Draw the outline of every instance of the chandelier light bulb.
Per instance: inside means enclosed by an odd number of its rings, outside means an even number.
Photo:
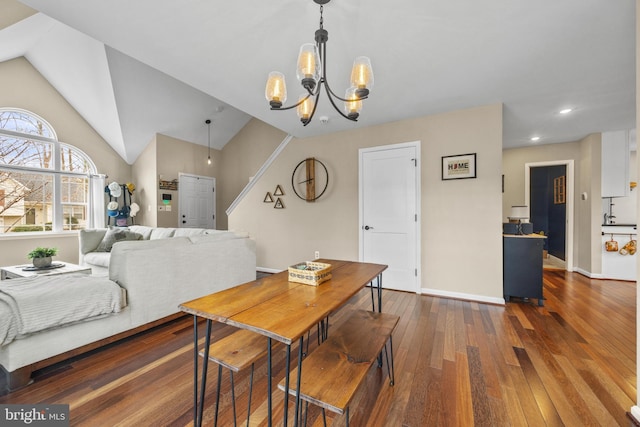
[[[265,96],[267,100],[270,104],[272,108],[280,108],[285,101],[286,103],[287,95],[285,77],[282,73],[276,71],[272,71],[269,75],[266,86],[265,92]]]
[[[344,102],[345,111],[348,117],[352,119],[357,119],[361,110],[362,106],[362,102],[359,97],[356,93],[357,89],[356,87],[352,87],[346,90],[345,99],[349,100]]]
[[[314,89],[316,84],[320,77],[320,59],[316,45],[312,43],[306,43],[301,46],[298,58],[297,77],[303,86],[310,91]]]
[[[311,97],[306,94],[302,94],[299,99],[299,104],[297,107],[297,112],[298,116],[303,124],[308,123],[312,114],[314,105]]]
[[[362,98],[368,95],[369,91],[368,89],[372,88],[374,81],[372,68],[370,58],[363,56],[355,58],[351,75],[351,85],[357,88],[358,90],[359,97]]]

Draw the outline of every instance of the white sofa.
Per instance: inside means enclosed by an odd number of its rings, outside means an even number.
[[[90,265],[97,275],[108,274],[108,278],[126,289],[128,306],[119,313],[106,317],[39,332],[16,340],[0,348],[0,364],[3,369],[5,386],[11,390],[29,383],[32,371],[101,345],[100,341],[124,337],[165,321],[180,314],[178,304],[242,283],[255,280],[256,274],[255,242],[245,234],[228,231],[193,229],[163,229],[133,226],[129,229],[143,235],[142,240],[120,241],[114,244],[110,252],[98,253],[94,252],[106,233],[106,229],[79,231],[81,262],[85,265]]]

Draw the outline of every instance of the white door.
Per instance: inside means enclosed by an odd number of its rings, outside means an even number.
[[[419,281],[419,222],[420,218],[419,205],[419,160],[420,146],[419,142],[360,149],[360,261],[389,265],[383,276],[382,284],[384,288],[414,292],[420,292]]]
[[[216,224],[215,217],[215,178],[182,174],[179,174],[179,227],[186,228],[204,228],[215,229]]]

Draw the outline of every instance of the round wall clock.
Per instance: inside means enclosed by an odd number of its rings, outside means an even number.
[[[308,202],[313,202],[322,196],[327,190],[329,178],[328,171],[325,165],[317,159],[313,158],[308,158],[298,163],[292,174],[292,186],[295,194],[300,198]]]

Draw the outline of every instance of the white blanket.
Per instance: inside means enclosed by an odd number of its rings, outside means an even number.
[[[74,322],[121,311],[123,307],[121,288],[115,283],[103,277],[95,277],[84,274],[65,274],[67,275],[38,276],[27,278],[5,280],[0,283],[0,345],[6,345],[17,337]]]

